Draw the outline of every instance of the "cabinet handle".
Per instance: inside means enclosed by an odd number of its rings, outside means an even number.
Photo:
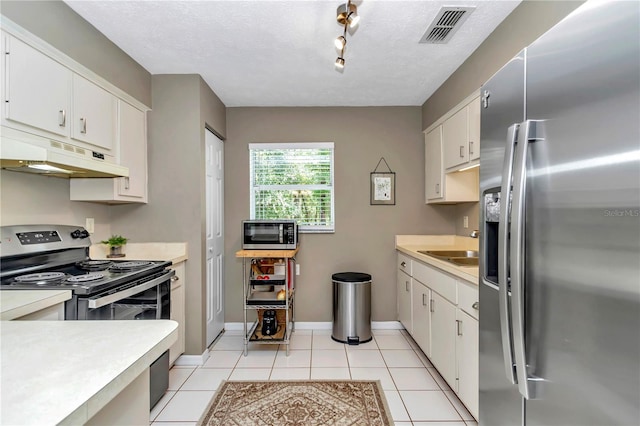
[[[461,158],[464,158],[464,146],[461,145],[460,148],[460,153],[459,153]]]
[[[473,155],[473,143],[474,143],[473,141],[469,141],[469,151],[470,155]]]
[[[430,299],[430,312],[435,312],[434,299]]]
[[[129,177],[125,177],[125,189],[130,189],[130,179]]]
[[[440,192],[440,185],[441,184],[437,183],[436,182],[435,189],[436,194],[439,194]]]
[[[405,289],[407,292],[410,291],[409,288],[409,281],[405,281]]]
[[[406,267],[406,262],[404,261],[400,263],[401,267],[404,267],[402,268]]]
[[[427,295],[423,293],[422,296],[422,302],[423,306],[426,306],[426,297]]]
[[[176,275],[175,275],[171,277],[171,281],[178,281],[179,279],[180,278]]]
[[[60,110],[59,111],[59,126],[61,127],[65,127],[66,125],[66,110],[64,109]]]
[[[457,334],[458,336],[462,336],[463,335],[462,330],[462,321],[460,320],[456,320],[457,326]]]
[[[84,134],[86,134],[87,130],[87,119],[85,118],[80,118],[81,124],[81,128],[80,132]]]
[[[479,302],[476,302],[472,304],[472,308],[476,310],[479,310]]]

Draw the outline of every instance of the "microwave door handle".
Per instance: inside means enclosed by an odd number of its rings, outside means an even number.
[[[91,309],[99,308],[113,303],[123,299],[145,291],[165,281],[175,274],[175,270],[170,270],[160,276],[154,279],[116,293],[110,294],[103,297],[89,299],[88,306]]]
[[[511,384],[516,384],[516,379],[514,365],[512,335],[512,324],[510,323],[509,306],[509,294],[508,290],[509,282],[508,252],[509,242],[509,234],[508,232],[513,168],[513,155],[520,124],[514,124],[508,128],[507,137],[503,166],[500,207],[500,217],[498,235],[498,278],[499,300],[499,309],[503,356],[505,371],[507,378]]]
[[[281,224],[279,226],[279,243],[282,244],[284,239],[284,226],[285,225]]]

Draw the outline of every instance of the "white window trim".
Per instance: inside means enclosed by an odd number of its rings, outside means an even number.
[[[292,142],[290,143],[248,143],[248,150],[265,150],[288,149],[331,149],[333,153],[331,156],[331,201],[332,227],[322,226],[304,225],[299,228],[299,233],[335,233],[336,222],[335,205],[335,176],[334,169],[335,146],[334,142]],[[255,219],[255,194],[253,190],[254,185],[253,180],[253,173],[250,172],[250,219]],[[301,187],[297,185],[295,186],[274,186],[274,189],[296,189]],[[327,189],[323,186],[307,185],[308,189]]]

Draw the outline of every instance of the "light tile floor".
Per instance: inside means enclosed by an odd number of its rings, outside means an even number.
[[[355,346],[344,345],[331,340],[331,330],[296,330],[293,334],[288,358],[285,346],[250,344],[247,358],[243,356],[243,345],[242,332],[228,331],[215,342],[210,352],[210,357],[203,366],[195,367],[176,366],[171,369],[169,390],[150,413],[151,426],[170,426],[195,425],[223,380],[274,380],[331,379],[380,380],[393,418],[396,426],[478,426],[476,422],[409,335],[403,330],[373,330],[374,339],[368,343]]]

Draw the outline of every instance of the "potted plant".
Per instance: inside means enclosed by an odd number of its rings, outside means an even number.
[[[107,257],[124,257],[125,255],[123,252],[123,246],[127,243],[128,239],[120,235],[113,235],[108,239],[100,242],[109,246],[110,251]]]

